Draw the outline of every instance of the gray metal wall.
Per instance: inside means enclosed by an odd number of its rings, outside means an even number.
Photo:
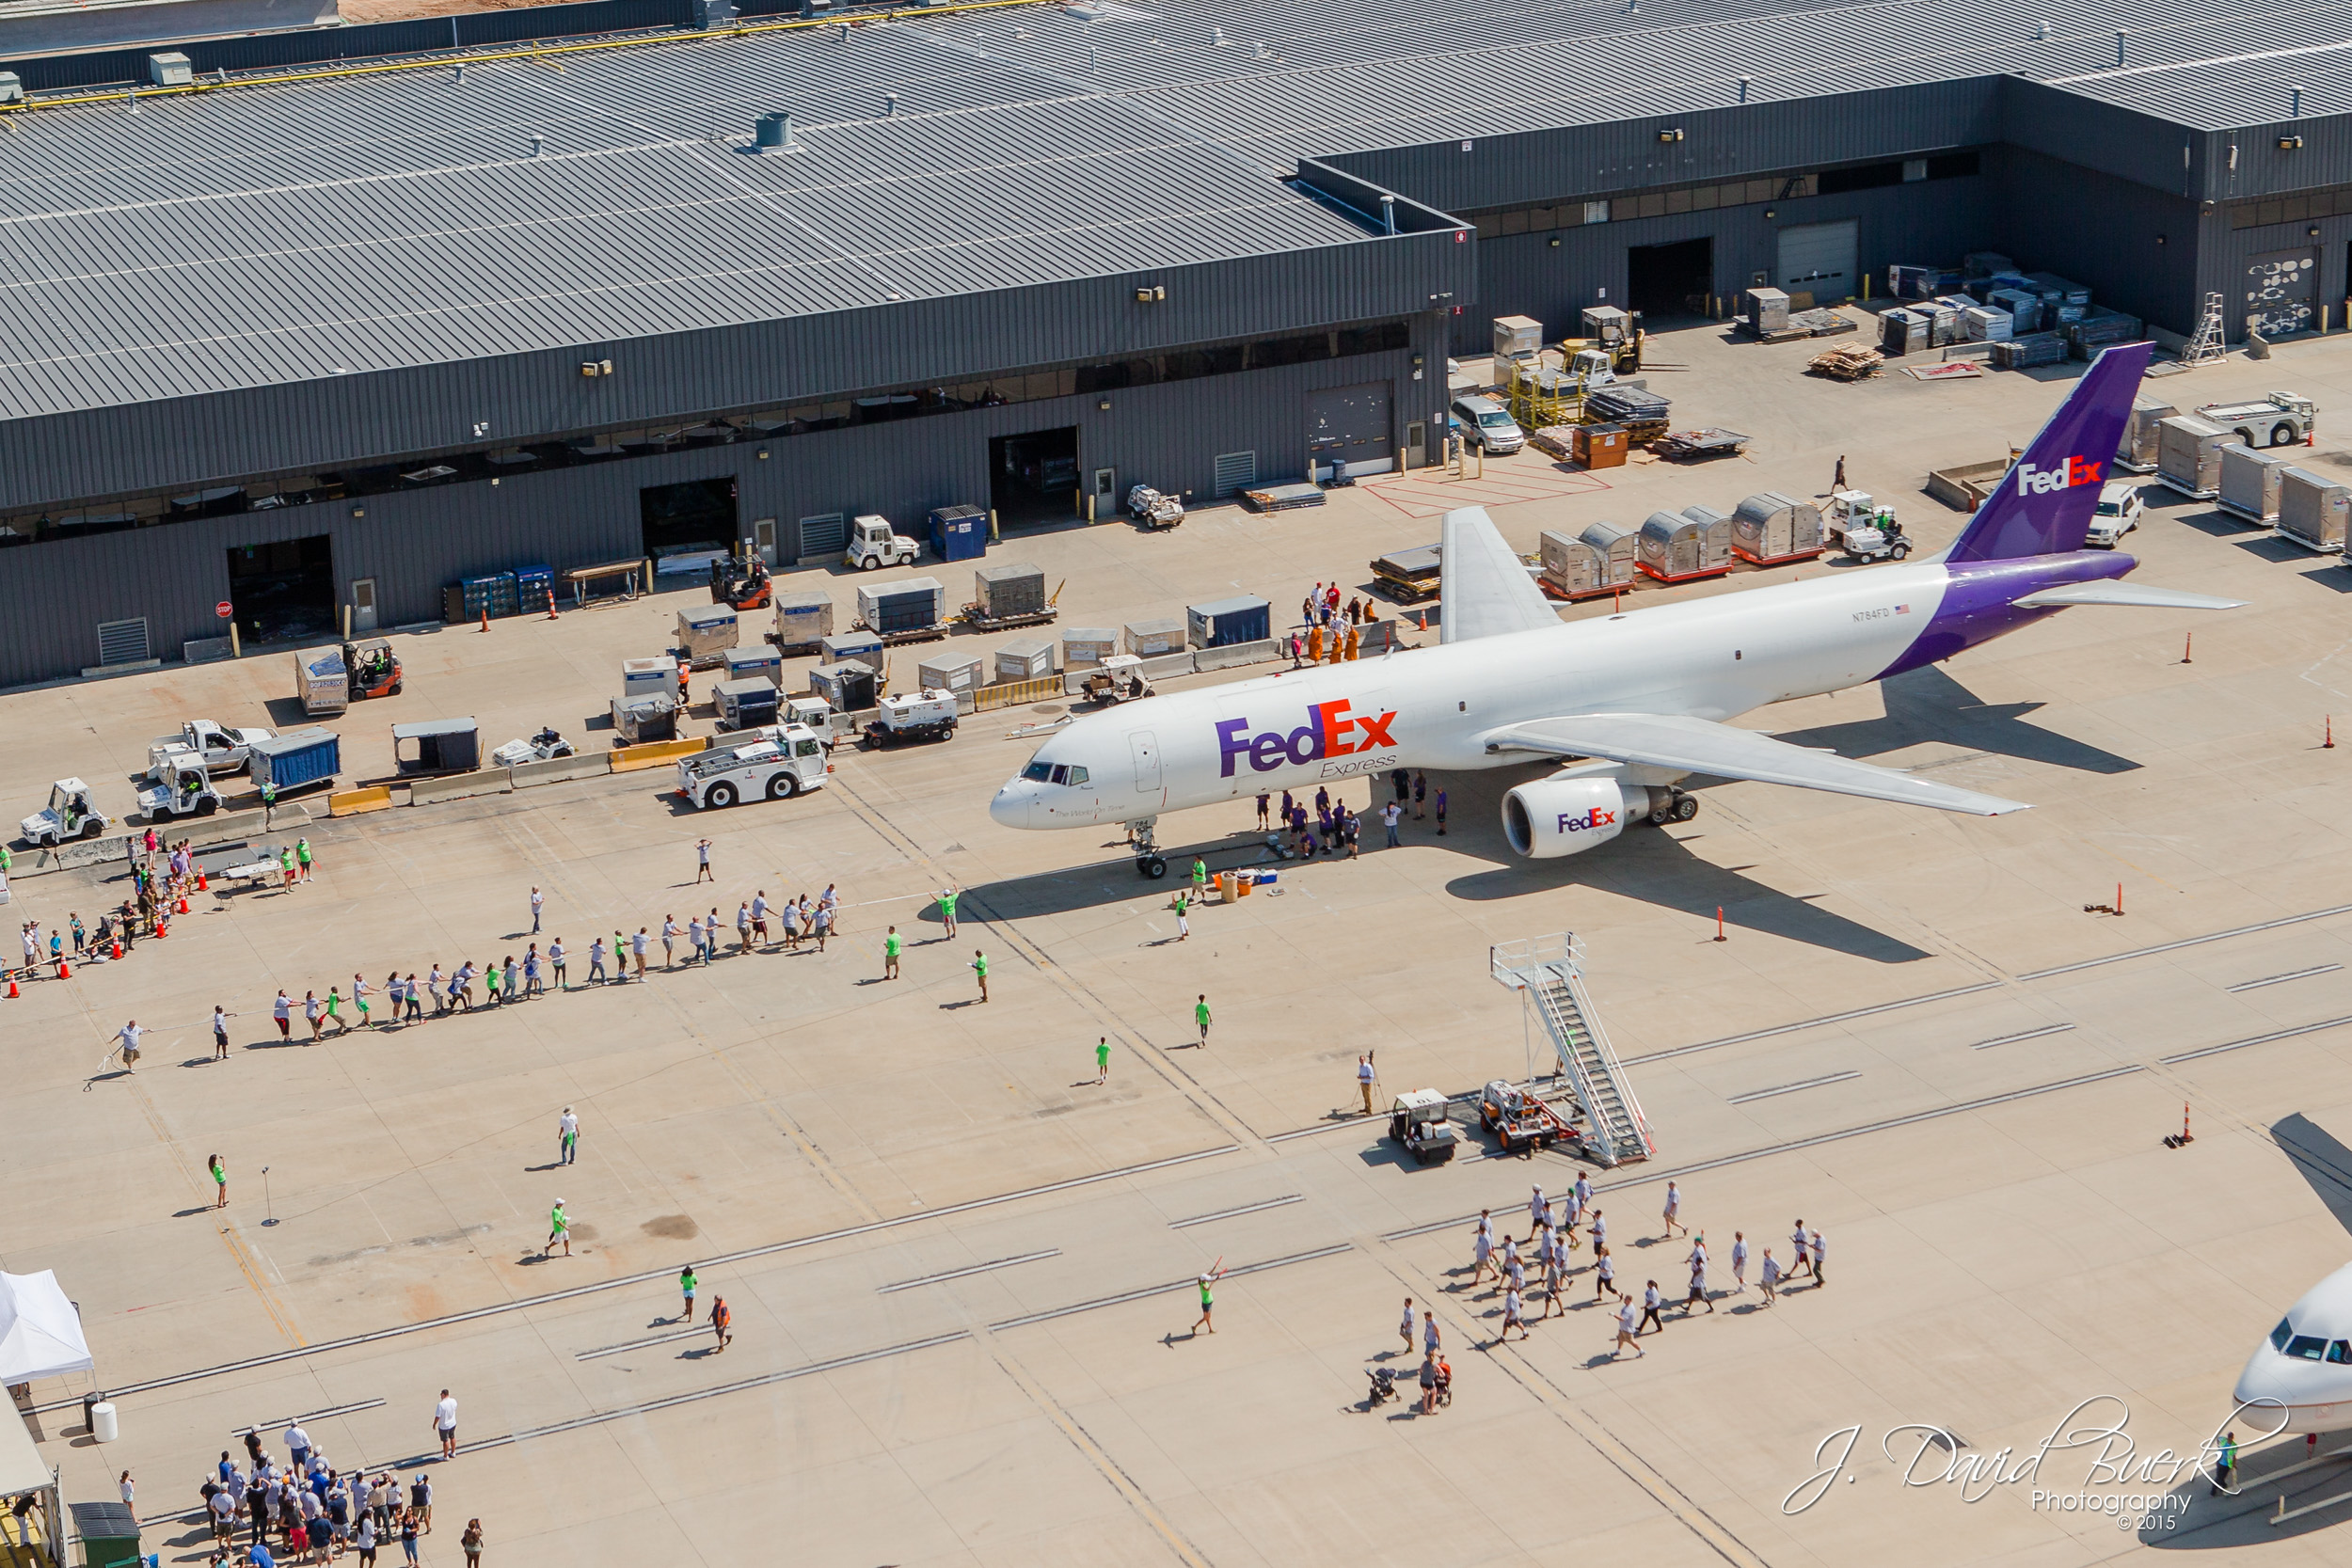
[[[1480,297],[1476,309],[1454,319],[1454,353],[1482,356],[1491,348],[1491,317],[1522,313],[1542,320],[1550,338],[1574,335],[1581,308],[1599,303],[1625,304],[1629,248],[1712,237],[1715,293],[1735,298],[1757,270],[1771,273],[1776,267],[1779,229],[1791,226],[1852,219],[1857,222],[1858,262],[1883,294],[1888,262],[1938,262],[1990,245],[1996,227],[1995,187],[1983,174],[1820,197],[1484,239],[1479,243]]]
[[[332,539],[339,601],[356,578],[376,579],[380,626],[438,618],[442,587],[458,577],[542,561],[562,569],[641,554],[640,488],[688,480],[735,477],[741,523],[777,517],[781,552],[793,554],[800,517],[878,511],[915,533],[929,507],[989,500],[988,441],[995,436],[1077,425],[1082,477],[1102,467],[1117,467],[1120,489],[1138,482],[1209,497],[1217,453],[1256,450],[1261,480],[1303,478],[1311,391],[1376,381],[1391,383],[1395,441],[1408,420],[1443,418],[1442,317],[1424,310],[1413,319],[1414,349],[794,436],[759,445],[752,442],[335,502],[193,521],[0,551],[0,602],[8,606],[0,649],[0,687],[53,678],[98,662],[97,624],[144,615],[156,656],[177,658],[182,641],[224,634],[212,607],[230,596],[226,551],[243,546],[326,533]],[[1415,353],[1424,357],[1422,380],[1413,380]],[[999,549],[1018,550],[1017,530]]]
[[[1434,295],[1470,296],[1476,246],[1433,231],[1211,264],[877,307],[643,340],[363,374],[0,423],[0,510],[232,481],[262,474],[332,469],[480,445],[484,439],[515,441],[843,396],[868,388],[976,379],[1014,367],[1079,362],[1426,310]],[[1165,303],[1138,304],[1134,294],[1144,284],[1167,287]],[[610,358],[612,376],[582,377],[581,361]]]
[[[2011,146],[1991,155],[2001,195],[1985,222],[1982,247],[2000,250],[2029,269],[2053,271],[2090,287],[2096,302],[2140,317],[2156,326],[2182,333],[2192,331],[2198,308],[2197,280],[2201,254],[2210,242],[2201,241],[2199,202]],[[2222,235],[2227,238],[2226,213],[2220,217]]]

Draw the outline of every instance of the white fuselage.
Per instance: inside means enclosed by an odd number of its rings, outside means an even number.
[[[1840,689],[1870,680],[1894,664],[1935,615],[1950,579],[1940,562],[1858,571],[1353,662],[1297,670],[1200,690],[1155,697],[1085,717],[1052,737],[993,800],[992,816],[1008,827],[1055,829],[1136,821],[1189,807],[1403,768],[1462,770],[1529,762],[1526,752],[1488,752],[1486,736],[1508,725],[1569,715],[1632,711],[1724,721],[1774,702]]]
[[[2252,1353],[2233,1395],[2255,1432],[2321,1433],[2352,1428],[2352,1266],[2344,1267],[2321,1281],[2294,1305],[2269,1339]]]

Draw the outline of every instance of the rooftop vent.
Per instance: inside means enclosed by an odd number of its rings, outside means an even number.
[[[159,87],[179,87],[190,85],[193,79],[190,60],[184,53],[169,52],[148,55],[149,75],[151,85]]]
[[[787,150],[797,146],[792,117],[788,112],[778,111],[763,115],[757,122],[753,150],[762,152]]]
[[[885,96],[885,115],[895,117],[898,111],[900,98],[897,92],[887,92]]]
[[[14,71],[0,71],[0,103],[21,103],[24,99],[21,76]]]
[[[535,159],[542,156],[545,143],[545,136],[533,135],[530,136],[531,148],[531,156]]]

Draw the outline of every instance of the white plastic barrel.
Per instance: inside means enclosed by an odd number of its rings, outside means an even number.
[[[119,1439],[119,1426],[116,1408],[110,1402],[102,1402],[93,1406],[90,1413],[91,1433],[98,1443],[110,1443]]]

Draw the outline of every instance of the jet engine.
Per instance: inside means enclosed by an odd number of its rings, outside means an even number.
[[[1585,774],[1581,776],[1557,776],[1517,786],[1503,797],[1502,811],[1505,834],[1513,849],[1524,858],[1555,858],[1588,849],[1616,837],[1628,824],[1648,818],[1654,811],[1672,809],[1674,791],[1666,787],[1629,784],[1615,776]]]

